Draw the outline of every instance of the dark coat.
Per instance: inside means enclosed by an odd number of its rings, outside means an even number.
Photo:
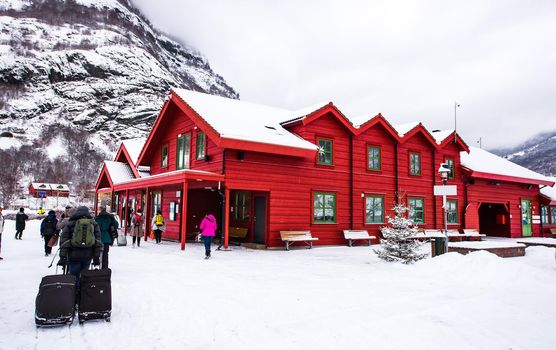
[[[16,221],[15,219],[16,227],[16,231],[21,231],[25,229],[26,223],[26,222],[29,218],[25,213],[19,212],[16,215]]]
[[[58,221],[55,215],[55,211],[50,211],[47,216],[41,223],[40,232],[42,236],[50,236],[54,235],[58,233],[57,225]]]
[[[119,225],[117,221],[114,216],[110,214],[105,210],[103,210],[95,217],[95,221],[98,223],[101,233],[101,240],[103,244],[113,244],[114,237],[112,236],[110,226],[117,230]]]
[[[96,242],[93,247],[86,248],[72,247],[71,244],[71,240],[76,221],[82,218],[86,218],[93,219],[88,208],[83,206],[77,208],[74,214],[70,218],[67,225],[63,229],[60,238],[60,257],[65,258],[69,261],[85,261],[92,258],[100,258],[103,249],[103,245],[101,241],[101,232],[98,224],[93,220],[94,233]]]

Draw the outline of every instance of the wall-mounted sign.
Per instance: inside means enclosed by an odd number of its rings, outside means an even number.
[[[170,205],[169,212],[169,220],[171,221],[175,221],[175,213],[176,203],[174,202],[170,202],[169,205]]]

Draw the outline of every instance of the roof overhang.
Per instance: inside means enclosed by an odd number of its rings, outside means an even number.
[[[148,178],[140,178],[116,184],[112,187],[116,191],[135,189],[181,183],[195,181],[224,181],[224,175],[209,172],[186,169],[175,171],[149,176]]]
[[[536,185],[540,185],[553,186],[554,182],[552,181],[536,179],[527,178],[511,176],[507,175],[494,174],[482,172],[473,171],[468,169],[469,171],[469,176],[476,178],[487,179],[496,181],[500,181],[520,183]]]
[[[556,206],[556,199],[552,198],[549,197],[541,193],[541,203],[545,205]]]
[[[421,134],[433,147],[434,148],[438,150],[439,146],[434,138],[422,124],[421,122],[414,127],[403,135],[400,139],[400,143],[402,143],[402,144],[406,142],[413,137],[418,134]]]
[[[107,179],[110,185],[110,188],[113,188],[114,185],[113,182],[112,178],[111,178],[105,163],[103,163],[103,167],[102,167],[96,182],[95,184],[95,188],[98,193],[99,189],[99,186],[104,175]]]
[[[135,164],[134,163],[128,151],[123,142],[122,142],[114,159],[114,161],[119,161],[118,159],[123,155],[127,161],[135,177],[139,179],[140,175]]]
[[[383,126],[387,131],[396,141],[400,142],[400,138],[394,127],[383,117],[381,113],[380,113],[363,124],[358,127],[356,135],[360,135],[369,129],[377,125]]]
[[[463,140],[456,132],[453,132],[453,133],[440,142],[438,148],[440,149],[445,147],[451,143],[455,142],[458,146],[460,146],[461,151],[466,151],[464,152],[469,153],[470,151],[469,147]]]
[[[357,129],[354,126],[344,114],[331,102],[318,109],[304,116],[281,123],[283,127],[293,125],[300,123],[304,126],[311,123],[320,118],[330,113],[338,121],[347,129],[354,135],[357,133]]]

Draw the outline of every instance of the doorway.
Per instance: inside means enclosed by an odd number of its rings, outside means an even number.
[[[530,237],[532,234],[532,227],[531,222],[532,224],[531,215],[531,202],[530,200],[522,199],[521,202],[521,215],[522,229],[522,233],[523,237]]]
[[[267,197],[264,195],[254,195],[254,205],[253,228],[254,234],[253,239],[254,243],[261,244],[266,244],[266,233],[267,211],[266,209],[267,205]]]
[[[488,236],[505,237],[510,237],[510,226],[509,213],[506,205],[499,203],[481,203],[479,210],[479,228],[481,233]]]

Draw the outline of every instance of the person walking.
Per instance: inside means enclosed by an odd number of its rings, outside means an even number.
[[[162,232],[164,232],[166,228],[165,221],[161,211],[157,209],[157,214],[153,217],[151,225],[151,229],[152,229],[155,235],[155,239],[156,243],[157,244],[161,243],[161,240]]]
[[[18,213],[16,215],[16,221],[15,219],[16,228],[15,239],[17,239],[21,240],[22,238],[22,234],[24,230],[26,225],[26,221],[29,219],[28,215],[24,213],[24,208],[20,208]]]
[[[137,247],[140,247],[140,242],[144,232],[144,226],[145,220],[142,211],[142,209],[137,209],[131,220],[131,230],[130,234],[133,238],[132,239],[132,247],[135,247],[135,243],[137,242]]]
[[[49,243],[53,236],[57,234],[58,232],[57,226],[58,222],[55,211],[51,210],[48,213],[47,217],[43,219],[41,223],[40,230],[41,235],[44,240],[44,246],[45,256],[51,255],[52,248]]]
[[[3,215],[2,216],[3,207],[0,206],[0,254],[1,252],[1,242],[4,225],[5,221]],[[0,255],[0,260],[4,260],[3,259]]]
[[[105,205],[100,206],[101,212],[94,218],[100,229],[101,235],[101,239],[103,246],[101,266],[102,269],[106,269],[109,267],[108,254],[110,246],[113,245],[114,240],[117,236],[117,230],[119,225],[117,221],[112,214],[108,213]]]
[[[211,255],[211,245],[214,238],[217,226],[216,218],[211,214],[207,214],[203,219],[199,227],[204,241],[205,249],[205,259],[209,259]]]
[[[64,213],[62,213],[57,225],[57,229],[61,232],[68,223],[71,216],[75,213],[75,209],[70,206],[66,206],[65,209]]]
[[[38,211],[37,209],[37,215],[40,217],[44,216],[45,212],[45,211],[42,207],[39,207]]]
[[[92,260],[93,266],[100,266],[100,257],[103,248],[99,226],[92,217],[88,208],[84,206],[80,206],[75,211],[62,231],[60,239],[60,258],[57,265],[64,267],[67,266],[69,273],[75,276],[79,280],[81,271],[89,269]]]

